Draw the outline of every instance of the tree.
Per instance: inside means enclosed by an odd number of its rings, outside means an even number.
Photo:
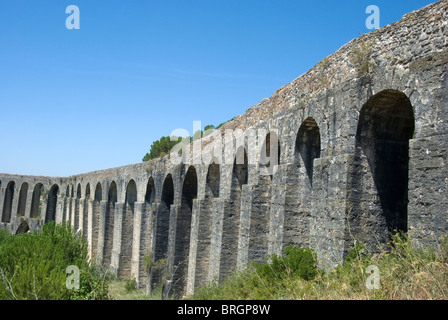
[[[182,141],[182,137],[173,137],[165,136],[160,138],[160,139],[153,142],[150,149],[150,152],[145,155],[142,160],[143,162],[160,157],[161,156],[170,153],[173,147],[177,144]]]

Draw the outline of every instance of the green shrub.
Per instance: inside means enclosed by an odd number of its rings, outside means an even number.
[[[285,277],[297,276],[305,280],[313,280],[317,273],[317,267],[316,258],[314,252],[310,249],[301,248],[292,246],[287,246],[285,249],[285,256],[272,255],[270,258],[270,263],[257,265],[256,268],[256,272],[263,278],[268,280],[275,279],[282,279]]]
[[[291,247],[286,250],[284,256],[271,256],[269,264],[254,264],[244,270],[235,272],[220,283],[215,283],[196,290],[192,299],[234,300],[257,299],[269,300],[274,299],[326,299],[334,300],[349,299],[356,300],[373,299],[396,300],[410,299],[419,300],[435,299],[444,300],[448,299],[448,237],[441,237],[436,246],[417,246],[407,238],[406,234],[392,234],[390,243],[379,253],[371,254],[363,243],[357,242],[346,256],[342,264],[331,270],[315,270],[314,251]],[[371,288],[366,284],[371,283],[372,272],[368,271],[371,266],[377,267],[378,288]]]
[[[42,230],[36,232],[4,237],[0,245],[0,299],[38,299],[51,300],[84,299],[107,299],[107,284],[93,272],[87,261],[88,256],[87,243],[85,238],[77,236],[74,229],[67,225],[56,225],[52,222],[43,226]],[[72,264],[80,269],[80,290],[68,289],[66,285],[67,276],[66,268]]]

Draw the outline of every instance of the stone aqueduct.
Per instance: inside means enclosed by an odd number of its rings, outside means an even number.
[[[353,40],[298,78],[209,135],[192,143],[202,145],[202,162],[194,160],[198,155],[191,146],[182,151],[182,164],[172,161],[176,154],[152,161],[68,177],[53,177],[0,174],[0,205],[1,227],[15,233],[38,230],[48,221],[69,222],[88,239],[91,259],[107,267],[120,277],[135,278],[140,286],[160,281],[160,274],[145,272],[144,259],[151,256],[154,262],[165,258],[173,281],[173,292],[188,294],[210,281],[222,279],[237,267],[244,267],[250,260],[263,261],[272,253],[280,254],[287,244],[314,248],[322,266],[331,266],[341,261],[356,239],[364,242],[374,251],[387,242],[390,230],[406,231],[415,243],[437,245],[439,237],[448,230],[448,2],[440,1],[404,16],[400,21]],[[267,133],[263,139],[254,140],[247,136],[248,128]],[[274,164],[261,160],[260,154],[267,153],[268,157],[276,151],[280,160]],[[268,166],[275,169],[271,174],[261,174],[261,169]],[[279,147],[272,152],[270,145],[275,137]],[[235,134],[229,141],[226,132]]]

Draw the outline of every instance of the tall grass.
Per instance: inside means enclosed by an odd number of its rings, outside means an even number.
[[[88,258],[87,241],[81,236],[77,236],[74,230],[68,225],[56,225],[52,222],[43,226],[41,231],[16,235],[9,235],[4,232],[0,232],[0,299],[41,299],[45,300],[90,299],[108,299],[108,289],[107,284],[101,276],[94,272],[94,268],[88,264]],[[67,277],[66,268],[72,265],[79,267],[80,277],[79,289],[73,289],[66,286]]]
[[[363,244],[359,243],[349,252],[342,265],[330,271],[319,270],[316,266],[315,256],[311,251],[298,248],[291,248],[286,251],[285,256],[270,256],[271,264],[252,264],[245,270],[237,272],[220,284],[215,283],[200,289],[190,299],[212,300],[237,299],[272,300],[283,299],[299,300],[303,299],[352,300],[364,300],[379,299],[383,300],[424,299],[448,299],[448,238],[443,238],[440,247],[437,251],[432,248],[415,248],[404,235],[394,235],[388,249],[382,254],[371,255]],[[372,274],[367,272],[369,266],[376,266],[379,272],[377,286],[369,286]]]

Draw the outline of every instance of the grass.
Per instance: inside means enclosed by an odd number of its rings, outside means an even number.
[[[448,300],[448,238],[443,239],[438,251],[431,248],[414,248],[404,235],[395,235],[392,240],[388,251],[380,254],[371,255],[363,245],[359,243],[347,256],[343,264],[332,270],[326,272],[315,267],[315,262],[304,259],[302,254],[298,253],[297,248],[290,251],[295,255],[287,254],[283,257],[275,256],[271,257],[274,263],[262,265],[253,263],[248,269],[235,273],[219,285],[215,283],[198,290],[190,299],[209,300],[247,300],[276,300],[280,299],[295,300],[311,299],[315,300]],[[367,272],[369,266],[376,266],[379,278],[377,289],[372,288],[372,274]],[[298,270],[294,270],[294,262],[301,258],[304,264],[296,264],[301,268],[307,268],[308,277],[304,277]],[[315,272],[308,272],[314,268]],[[283,267],[279,266],[283,261]]]
[[[113,300],[161,300],[161,290],[155,291],[151,295],[146,295],[146,289],[137,289],[133,286],[129,280],[113,279],[109,284],[109,293]]]

